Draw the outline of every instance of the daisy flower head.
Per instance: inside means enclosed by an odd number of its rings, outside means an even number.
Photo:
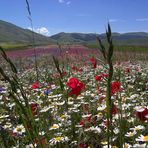
[[[63,137],[64,136],[59,136],[54,138],[53,137],[50,141],[49,139],[49,143],[52,145],[56,145],[58,143],[62,143],[70,141],[69,140],[69,138],[67,136]]]
[[[17,125],[19,126],[15,126],[17,127],[13,129],[13,133],[19,135],[23,135],[25,132],[26,131],[24,126],[22,125]]]

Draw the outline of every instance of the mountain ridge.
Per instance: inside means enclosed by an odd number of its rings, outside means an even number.
[[[113,32],[112,35],[113,39],[115,43],[115,44],[124,45],[144,45],[148,46],[148,33],[146,32],[131,32],[123,33]],[[96,41],[96,37],[98,36],[103,40],[105,41],[106,37],[105,33],[100,34],[88,33],[67,33],[61,32],[63,33],[59,33],[50,37],[51,38],[60,42],[73,42],[73,43],[77,42],[84,43],[88,41],[89,42],[94,42]]]
[[[69,33],[61,32],[51,36],[50,37],[44,36],[40,34],[34,32],[35,44],[39,45],[50,44],[62,43],[67,44],[82,44],[95,43],[96,41],[96,37],[98,36],[105,42],[106,37],[105,33],[98,34],[94,33],[79,33],[73,32],[75,33]],[[25,29],[8,22],[1,20],[0,21],[0,44],[32,44],[33,40],[32,31],[28,30],[30,29]],[[148,46],[148,33],[146,32],[131,32],[123,33],[113,32],[112,35],[114,43],[118,45],[135,45]]]

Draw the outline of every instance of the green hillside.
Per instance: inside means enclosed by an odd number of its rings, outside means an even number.
[[[62,43],[65,42],[71,43],[94,44],[96,43],[96,37],[99,36],[105,43],[105,34],[95,34],[91,33],[87,34],[81,33],[65,33],[64,32],[51,36],[52,39],[57,40],[57,41]],[[114,33],[112,34],[114,42],[117,45],[126,45],[143,46],[148,46],[148,33],[142,32],[132,32],[130,33],[126,33],[122,34],[118,33]]]
[[[8,46],[15,46],[13,47],[17,46],[26,45],[32,44],[33,40],[32,32],[30,30],[26,29],[24,29],[13,24],[0,20],[0,45],[6,46],[10,47]],[[35,43],[36,44],[49,44],[53,42],[53,40],[48,37],[41,35],[37,33],[34,33]]]
[[[37,33],[34,33],[35,43],[35,45],[46,45],[59,43],[66,44],[81,44],[90,47],[94,47],[98,46],[98,44],[96,40],[96,37],[99,36],[104,42],[106,41],[105,34],[84,33],[83,33],[65,33],[63,32],[47,37]],[[20,48],[32,45],[33,41],[32,33],[30,30],[19,27],[11,23],[10,23],[0,20],[0,46],[2,46],[7,49],[12,48],[17,49],[15,48]],[[144,32],[132,32],[130,33],[124,33],[122,34],[118,33],[114,33],[112,34],[114,43],[117,46],[142,46],[147,47],[148,45],[148,33]]]

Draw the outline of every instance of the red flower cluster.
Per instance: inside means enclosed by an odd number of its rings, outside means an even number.
[[[102,77],[101,75],[97,75],[96,77],[95,75],[95,80],[97,81],[101,81]]]
[[[72,77],[72,79],[71,77],[67,83],[68,88],[69,86],[70,92],[70,96],[76,95],[77,96],[82,92],[80,91],[84,88],[84,84],[81,82],[76,78]]]
[[[112,95],[120,91],[121,89],[121,83],[119,82],[112,82],[111,85],[111,91]]]
[[[108,78],[109,75],[104,73],[96,76],[95,77],[96,82],[97,81],[101,81],[101,80],[103,77]]]
[[[33,89],[38,89],[39,87],[39,82],[34,82],[31,87]]]
[[[33,116],[37,115],[37,107],[38,107],[37,103],[33,102],[32,104],[31,102],[31,109]]]
[[[141,121],[145,121],[148,120],[148,108],[142,108],[144,109],[137,110],[136,113],[136,117],[140,119]]]
[[[97,64],[97,60],[95,58],[91,58],[90,60],[92,64],[94,69],[96,68]]]

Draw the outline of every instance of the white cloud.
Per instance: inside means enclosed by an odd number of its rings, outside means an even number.
[[[66,1],[62,0],[58,0],[59,3],[64,3]]]
[[[67,0],[58,0],[58,2],[62,4],[62,3],[68,5],[72,4],[71,3],[71,1]]]
[[[43,35],[48,36],[50,33],[48,29],[44,27],[40,27],[42,28],[38,28],[37,27],[36,32]]]
[[[148,18],[142,18],[140,19],[136,19],[136,21],[148,21]]]
[[[45,27],[42,27],[38,28],[35,29],[34,27],[33,30],[35,32],[41,34],[45,36],[49,36],[50,34],[49,30]],[[30,30],[32,30],[32,28],[30,27],[27,28]]]

